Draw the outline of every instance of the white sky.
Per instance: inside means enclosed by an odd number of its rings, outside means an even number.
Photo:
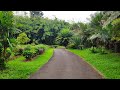
[[[55,15],[58,19],[61,19],[67,21],[72,21],[70,20],[74,21],[73,20],[76,22],[81,21],[82,22],[86,22],[89,20],[85,19],[90,17],[90,14],[92,14],[96,12],[97,11],[43,11],[44,15],[44,17],[49,17],[47,18],[53,19]]]

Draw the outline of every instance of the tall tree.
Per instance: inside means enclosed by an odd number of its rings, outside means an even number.
[[[3,49],[2,53],[2,57],[0,57],[1,58],[3,59],[1,59],[0,60],[2,60],[2,62],[3,64],[6,57],[6,50],[9,45],[9,33],[12,32],[13,22],[13,12],[11,11],[0,11],[0,42],[2,43]],[[3,67],[5,67],[4,65]],[[0,68],[2,68],[1,66]]]
[[[42,17],[44,15],[42,11],[30,11],[30,16],[33,17],[38,17],[38,16]]]
[[[73,33],[68,29],[62,29],[59,34],[57,38],[56,39],[57,44],[61,45],[66,47],[67,46],[69,42],[71,37],[72,37]]]

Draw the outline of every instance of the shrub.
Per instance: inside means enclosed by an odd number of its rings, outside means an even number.
[[[18,43],[16,39],[14,38],[10,38],[12,39],[9,39],[11,44],[12,44],[12,45],[14,48],[17,44]]]
[[[32,58],[36,56],[38,52],[38,51],[35,46],[32,46],[30,50],[30,51],[32,54]]]
[[[38,55],[44,53],[45,49],[45,47],[43,46],[36,46],[35,48]]]
[[[31,40],[28,38],[26,33],[22,33],[20,34],[19,35],[17,38],[18,43],[23,44],[25,44]]]
[[[105,47],[100,47],[99,50],[100,54],[107,54],[106,49],[105,51]]]
[[[32,52],[28,50],[26,50],[23,52],[23,56],[28,60],[31,60],[32,56]]]
[[[27,60],[31,60],[31,58],[35,57],[37,55],[38,51],[37,47],[35,46],[28,45],[24,50],[23,53],[23,57],[24,55]]]
[[[67,48],[71,48],[75,49],[75,45],[72,43],[68,45]]]
[[[52,45],[53,48],[56,48],[60,45]]]
[[[81,38],[78,36],[73,36],[70,41],[71,46],[72,44],[71,48],[78,49],[82,49],[83,47],[81,44]]]
[[[44,53],[44,49],[39,49],[39,54],[43,54]]]
[[[24,54],[23,53],[23,50],[25,49],[22,48],[15,48],[14,50],[15,56],[20,55]]]
[[[78,45],[78,49],[83,50],[84,45]]]
[[[61,48],[65,49],[65,47],[63,46],[59,46],[56,48]]]
[[[23,56],[25,56],[25,58],[30,60],[32,58],[43,53],[44,53],[45,49],[45,46],[41,45],[37,45],[33,46],[32,45],[28,45],[28,46],[24,48],[23,52]]]
[[[22,48],[21,47],[18,51],[19,55],[22,55],[24,49]]]
[[[107,49],[106,51],[105,47],[101,47],[95,48],[97,47],[91,47],[90,50],[92,53],[98,53],[103,54],[107,54]]]
[[[24,48],[25,52],[27,50],[31,50],[32,46],[30,45],[29,45]]]
[[[34,50],[36,55],[40,54],[39,53],[39,47],[35,47]]]
[[[38,45],[36,46],[40,49],[43,49],[44,51],[48,48],[44,45]]]
[[[98,52],[96,47],[91,47],[90,50],[92,53],[97,53]]]

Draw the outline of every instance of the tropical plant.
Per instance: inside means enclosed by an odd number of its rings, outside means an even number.
[[[23,33],[19,34],[19,36],[17,38],[18,43],[21,44],[28,44],[26,43],[30,41],[31,40],[27,37],[26,33]]]
[[[0,58],[0,68],[3,68],[1,69],[5,68],[5,62],[6,52],[7,46],[8,48],[10,44],[9,39],[9,33],[12,33],[13,21],[13,12],[11,11],[0,11],[0,41],[2,44],[3,48],[2,52],[2,56]]]
[[[74,45],[71,47],[77,49],[82,49],[81,40],[82,39],[78,36],[73,36],[75,37],[72,37],[70,41],[70,45]]]
[[[73,33],[68,29],[64,29],[62,30],[61,30],[57,38],[56,39],[57,44],[61,45],[66,47],[67,46],[69,42],[71,37],[72,37]]]

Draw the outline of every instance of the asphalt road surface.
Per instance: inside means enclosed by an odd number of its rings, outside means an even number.
[[[31,75],[29,79],[102,79],[103,77],[93,68],[87,63],[79,57],[76,55],[66,50],[62,49],[56,49],[55,48],[54,53],[53,57],[49,60],[49,62],[42,67],[42,68],[32,75]]]

